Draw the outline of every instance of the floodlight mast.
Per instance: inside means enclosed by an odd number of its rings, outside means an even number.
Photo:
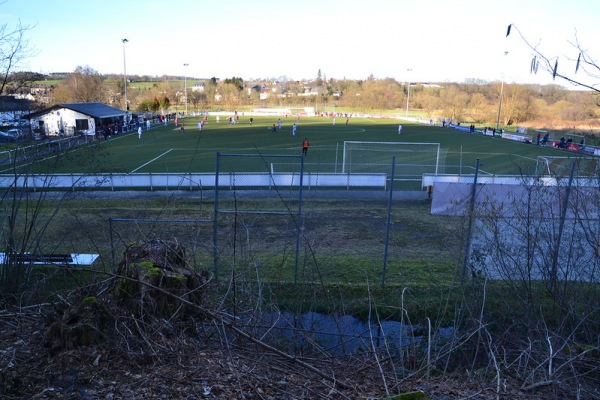
[[[500,95],[498,111],[497,117],[496,132],[500,131],[499,130],[499,125],[500,121],[501,111],[503,96],[504,76],[504,71],[502,71],[501,86],[500,91]],[[508,53],[508,51],[505,51],[504,53],[505,57]]]
[[[408,117],[409,104],[410,94],[410,84],[411,86],[410,78],[407,83],[407,95],[406,110],[405,117]],[[413,70],[409,68],[408,70],[407,68],[407,72],[411,72]]]
[[[185,114],[187,117],[188,111],[188,107],[187,88],[187,72],[186,74],[184,70],[184,86],[185,104]],[[186,67],[190,64],[187,63],[183,63],[184,67]]]
[[[127,94],[127,81],[126,64],[125,45],[128,41],[128,39],[124,38],[123,40],[122,38],[123,48],[123,52],[124,72],[124,89],[125,109],[125,118],[127,119],[127,114],[129,110]],[[123,123],[128,124],[128,122],[126,119]]]

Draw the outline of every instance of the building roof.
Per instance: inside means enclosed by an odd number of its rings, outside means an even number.
[[[96,118],[107,118],[121,116],[126,112],[123,110],[97,102],[93,102],[91,103],[61,103],[37,112],[26,115],[24,118],[32,118],[49,112],[58,109],[65,108]]]
[[[18,98],[13,95],[2,95],[0,98],[0,112],[23,111],[29,110],[31,103],[29,99]]]

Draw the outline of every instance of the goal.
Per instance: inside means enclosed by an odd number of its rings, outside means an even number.
[[[442,151],[439,143],[388,142],[345,141],[343,149],[342,172],[347,173],[389,173],[392,165],[392,160],[395,156],[395,177],[399,180],[421,180],[423,174],[428,173],[438,174],[444,173],[445,157],[446,151]]]
[[[600,159],[596,157],[577,157],[555,156],[538,156],[536,166],[536,175],[563,176],[569,176],[574,161],[575,163],[575,176],[596,176],[600,171]]]

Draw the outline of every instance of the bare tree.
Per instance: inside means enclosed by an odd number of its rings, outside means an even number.
[[[219,86],[219,91],[222,97],[222,101],[228,108],[234,107],[239,104],[239,100],[241,93],[239,87],[232,83],[225,83]]]
[[[469,94],[462,92],[460,88],[455,85],[450,85],[447,89],[444,94],[445,94],[444,99],[445,104],[443,105],[445,113],[455,120],[460,122],[464,118],[469,100]]]
[[[528,41],[514,24],[509,24],[506,35],[508,37],[512,31],[516,31],[519,36],[523,41],[533,52],[533,57],[531,61],[530,72],[537,73],[540,68],[544,71],[552,75],[553,79],[559,78],[572,84],[598,92],[600,91],[596,84],[590,84],[583,82],[583,79],[574,77],[580,70],[589,78],[600,81],[600,67],[588,51],[582,47],[576,34],[574,41],[568,41],[573,47],[575,57],[571,58],[575,63],[575,70],[571,73],[567,72],[563,72],[563,68],[559,68],[559,61],[558,56],[553,56],[542,53],[539,49],[539,44],[533,45]]]
[[[29,47],[29,43],[26,39],[26,33],[33,27],[28,25],[24,25],[19,21],[16,26],[12,27],[7,24],[0,25],[0,72],[1,76],[0,85],[0,93],[4,93],[5,88],[10,81],[10,74],[19,66],[21,62],[32,54],[33,50]]]
[[[103,77],[95,70],[88,66],[84,67],[78,66],[75,71],[68,76],[63,83],[61,83],[55,92],[55,100],[58,102],[106,102],[107,98],[107,92]]]
[[[197,91],[191,91],[188,95],[191,103],[196,110],[197,112],[198,110],[206,108],[207,100],[207,98],[206,93]]]

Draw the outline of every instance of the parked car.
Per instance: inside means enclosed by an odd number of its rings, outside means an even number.
[[[37,132],[33,132],[32,134],[33,138],[35,141],[39,141],[45,139],[45,137],[44,133]]]
[[[20,138],[24,136],[25,134],[25,133],[22,129],[16,128],[12,128],[14,129],[9,129],[6,133],[13,136],[17,138]]]
[[[17,137],[7,132],[0,131],[0,143],[6,143],[13,142],[17,141]]]

